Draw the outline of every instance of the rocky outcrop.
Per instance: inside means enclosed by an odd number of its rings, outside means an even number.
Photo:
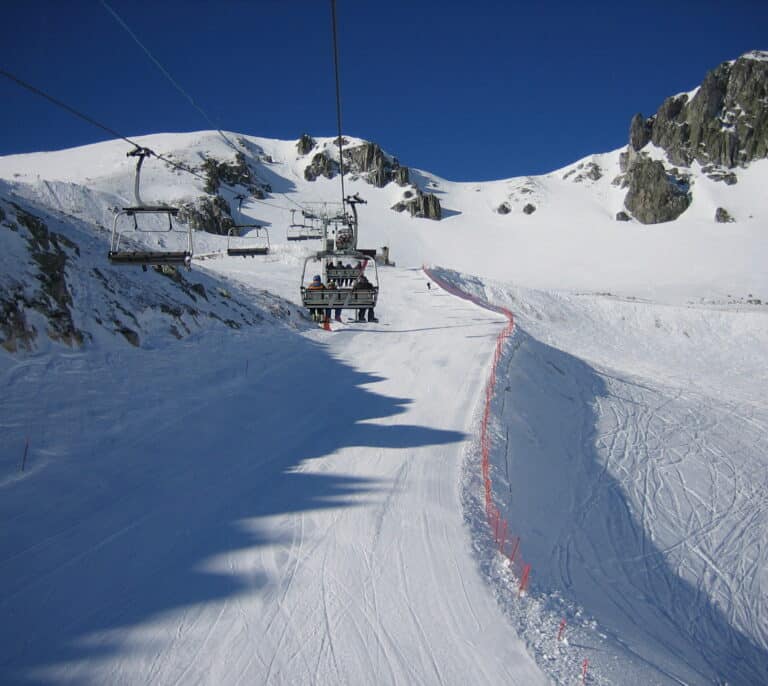
[[[308,134],[304,133],[302,135],[297,143],[297,150],[299,154],[303,156],[309,153],[316,145],[316,141]]]
[[[328,156],[325,152],[318,152],[312,159],[311,163],[304,169],[304,176],[307,181],[315,181],[318,177],[322,176],[329,179],[333,178],[339,171],[339,164]]]
[[[723,63],[706,75],[700,87],[689,94],[679,94],[666,99],[651,118],[637,113],[630,122],[628,150],[620,156],[621,175],[614,180],[614,184],[629,187],[624,206],[640,221],[647,224],[670,221],[680,216],[691,203],[691,191],[687,175],[665,167],[663,162],[650,160],[643,150],[650,142],[664,150],[667,160],[673,165],[688,167],[695,161],[702,165],[702,170],[710,179],[732,185],[739,181],[734,168],[768,156],[768,53],[753,51],[734,61]]]
[[[722,207],[717,207],[715,214],[715,221],[718,223],[731,223],[735,221],[734,219],[726,209]]]
[[[643,155],[638,155],[631,164],[627,173],[628,191],[625,200],[625,206],[637,220],[644,224],[655,224],[674,220],[686,210],[691,202],[691,196],[686,179],[667,172],[662,162],[653,160]]]
[[[626,222],[631,221],[631,217],[625,212],[623,211],[619,211],[616,215],[615,219],[618,221]]]
[[[586,180],[596,181],[602,178],[603,174],[602,170],[596,162],[591,162],[587,163],[580,163],[574,168],[568,171],[562,178],[565,180],[573,176],[572,181],[576,183],[580,183]]]
[[[227,235],[230,229],[235,225],[229,205],[221,196],[214,196],[202,196],[193,202],[182,204],[179,208],[178,221],[191,225],[192,229],[218,235]]]
[[[645,120],[640,113],[634,117],[630,129],[630,148],[639,152],[649,141],[665,150],[671,163],[687,167],[695,160],[704,165],[713,165],[729,169],[768,156],[768,53],[753,51],[732,62],[726,62],[709,72],[693,95],[683,94],[667,98],[653,117]]]
[[[233,186],[240,185],[246,188],[253,197],[263,200],[271,190],[270,186],[259,181],[254,175],[246,161],[245,156],[242,152],[236,152],[235,162],[223,162],[210,157],[204,160],[201,170],[206,178],[205,191],[210,194],[217,194],[221,183]]]
[[[382,188],[392,181],[396,181],[400,185],[407,185],[409,176],[408,168],[401,166],[396,158],[390,159],[377,144],[367,142],[362,145],[347,149],[343,151],[345,164],[345,170],[349,169],[350,173],[364,174],[368,182],[377,187]]]
[[[32,262],[35,283],[21,283],[12,279],[3,281],[0,297],[0,311],[3,315],[0,325],[0,345],[10,352],[21,350],[31,350],[39,332],[29,320],[25,312],[34,311],[42,315],[47,322],[47,334],[50,339],[74,347],[82,345],[86,335],[75,325],[72,310],[72,299],[66,271],[69,258],[80,253],[78,247],[63,235],[50,231],[44,221],[11,202],[16,221],[2,220],[2,230],[14,231],[25,239]]]
[[[649,143],[652,137],[652,120],[643,118],[642,114],[638,113],[632,119],[630,125],[630,147],[638,152]]]
[[[528,203],[523,207],[522,211],[527,215],[529,215],[533,214],[536,210],[536,206],[530,203]]]
[[[511,212],[511,208],[508,202],[504,201],[506,202],[501,203],[496,210],[497,213],[501,215],[506,215],[510,213]]]
[[[367,142],[357,146],[343,149],[344,173],[364,177],[367,182],[376,187],[381,188],[393,181],[399,185],[404,186],[409,184],[409,169],[400,165],[397,159],[388,157],[376,143]],[[327,150],[314,155],[309,166],[305,168],[304,175],[306,180],[312,181],[321,176],[331,178],[339,172],[339,166],[337,161],[333,160]]]
[[[414,217],[433,219],[439,221],[442,217],[442,212],[439,200],[434,194],[427,194],[416,188],[415,194],[406,191],[405,195],[409,198],[395,204],[391,209],[400,212],[407,210]]]

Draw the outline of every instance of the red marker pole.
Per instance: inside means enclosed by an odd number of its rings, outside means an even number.
[[[589,664],[588,659],[585,658],[582,665],[582,684],[586,684],[586,679],[587,675],[588,665]]]
[[[515,538],[515,542],[511,553],[509,557],[510,561],[510,564],[513,564],[516,556],[519,545],[520,540],[519,536]]]
[[[557,636],[557,640],[559,643],[562,639],[566,625],[566,620],[565,618],[561,619],[561,620]]]
[[[525,591],[527,587],[530,572],[530,568],[531,568],[530,564],[526,564],[523,569],[523,571],[519,587],[519,595],[522,595]]]

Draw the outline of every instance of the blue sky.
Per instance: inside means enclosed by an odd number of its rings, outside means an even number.
[[[344,133],[376,141],[404,164],[425,169],[452,180],[487,180],[552,171],[590,153],[612,150],[625,144],[633,113],[653,114],[666,96],[698,86],[708,70],[751,49],[768,49],[768,1],[607,3],[398,0],[337,0],[339,26]],[[330,10],[327,0],[107,0],[164,67],[220,128],[269,138],[296,139],[305,131],[317,136],[336,134]],[[211,128],[207,121],[167,80],[98,0],[41,1],[3,2],[0,26],[0,66],[127,136]],[[70,147],[111,137],[0,77],[0,155]]]

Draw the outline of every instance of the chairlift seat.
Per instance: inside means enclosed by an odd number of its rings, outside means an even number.
[[[240,248],[227,248],[227,256],[240,256],[244,257],[260,255],[268,255],[268,249],[265,245],[264,247]]]
[[[109,261],[113,264],[120,265],[160,265],[164,264],[175,265],[181,264],[188,267],[191,265],[192,257],[192,253],[187,251],[165,252],[139,251],[109,251],[108,256]]]
[[[379,288],[375,287],[368,289],[309,289],[302,286],[301,293],[304,306],[312,309],[321,308],[359,309],[375,307]]]
[[[338,282],[344,280],[353,280],[360,276],[362,272],[362,268],[354,267],[349,268],[345,267],[326,267],[326,277],[328,281],[333,280]]]

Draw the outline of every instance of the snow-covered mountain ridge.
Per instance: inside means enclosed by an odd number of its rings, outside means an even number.
[[[347,180],[349,191],[360,193],[369,203],[361,213],[361,234],[371,247],[387,245],[398,264],[417,266],[426,261],[447,264],[463,271],[537,287],[552,287],[613,293],[636,297],[662,297],[691,302],[756,303],[768,300],[764,271],[752,268],[766,252],[768,204],[762,191],[768,176],[768,160],[757,160],[738,170],[739,183],[722,184],[694,160],[687,173],[694,200],[679,220],[650,229],[614,218],[623,211],[625,191],[615,180],[621,177],[621,151],[591,156],[547,175],[480,183],[455,183],[416,169],[409,170],[409,185],[388,182],[380,188],[370,184],[368,172],[351,173]],[[206,192],[207,181],[153,160],[145,166],[141,183],[148,201],[183,206],[182,218],[221,234],[235,222],[258,222],[270,229],[278,254],[291,254],[292,248],[283,243],[291,212],[306,203],[336,201],[338,180],[333,176],[306,178],[308,155],[301,155],[295,141],[277,141],[229,134],[242,148],[237,154],[217,132],[146,136],[141,143],[204,175],[212,159],[221,166],[235,165],[238,154],[253,177],[242,185],[219,185],[215,193]],[[0,159],[6,230],[14,224],[10,202],[41,222],[45,213],[77,218],[78,231],[89,238],[92,259],[102,263],[114,209],[132,204],[134,164],[123,142],[108,142],[67,151],[12,156]],[[438,197],[444,219],[435,223],[390,210],[412,200],[414,195]],[[196,250],[201,254],[222,253],[226,239],[203,231],[195,231]],[[16,289],[18,260],[4,271],[7,292]],[[334,150],[333,139],[320,139],[316,144],[331,158]],[[14,310],[13,297],[4,299],[4,308],[18,321],[23,312]],[[665,152],[648,144],[642,154],[664,160]],[[718,208],[729,207],[727,224],[714,221]],[[365,149],[366,141],[349,139],[349,149]],[[247,197],[240,214],[235,197],[238,191]],[[6,240],[14,240],[13,231],[4,233]],[[118,278],[134,278],[129,272]]]

